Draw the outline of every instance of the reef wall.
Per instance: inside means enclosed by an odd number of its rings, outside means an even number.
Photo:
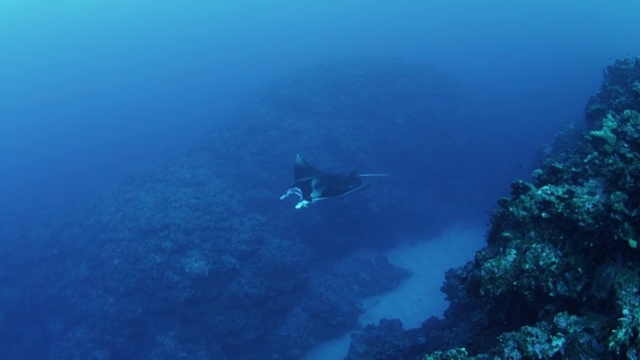
[[[570,123],[557,137],[551,150],[532,174],[531,183],[519,180],[512,183],[510,197],[500,199],[492,217],[487,247],[478,252],[472,262],[448,272],[442,288],[451,304],[443,320],[428,319],[420,329],[405,331],[391,321],[368,327],[354,338],[348,359],[408,359],[422,356],[426,359],[542,359],[561,358],[636,359],[640,357],[640,255],[638,247],[640,232],[640,58],[617,61],[606,69],[601,89],[590,98],[586,110],[586,129]]]

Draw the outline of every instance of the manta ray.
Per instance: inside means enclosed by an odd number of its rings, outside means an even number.
[[[345,174],[335,174],[322,171],[309,164],[298,153],[294,162],[294,181],[284,195],[280,196],[280,201],[286,198],[290,195],[296,195],[301,199],[294,208],[299,209],[305,207],[312,203],[326,199],[344,195],[368,188],[387,174],[357,174],[355,170]],[[363,178],[376,178],[372,181],[363,184]]]

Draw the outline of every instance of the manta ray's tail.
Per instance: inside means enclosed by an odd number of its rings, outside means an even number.
[[[365,184],[362,185],[357,189],[354,191],[360,191],[365,190],[369,188],[374,184],[381,180],[380,178],[388,176],[388,174],[358,174],[357,176],[361,178],[366,177],[376,178],[374,179],[369,181]]]

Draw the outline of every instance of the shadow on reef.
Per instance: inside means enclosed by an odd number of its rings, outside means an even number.
[[[475,259],[464,266],[447,272],[443,289],[451,303],[443,320],[430,319],[419,329],[404,331],[399,324],[388,321],[368,328],[354,336],[348,360],[375,359],[545,359],[558,358],[581,359],[638,359],[640,355],[640,257],[638,246],[640,231],[640,58],[617,61],[607,68],[601,89],[589,99],[586,111],[587,130],[581,131],[571,124],[558,136],[551,151],[532,174],[532,182],[516,181],[512,183],[511,197],[500,199],[492,218],[487,247],[477,253]]]

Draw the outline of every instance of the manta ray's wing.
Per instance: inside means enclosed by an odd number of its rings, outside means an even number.
[[[308,163],[298,154],[296,154],[296,158],[294,162],[294,181],[298,181],[304,179],[315,177],[324,173]]]
[[[319,176],[313,182],[313,188],[311,193],[311,197],[313,201],[342,196],[352,193],[367,189],[384,177],[388,174],[362,174],[358,175],[355,171],[347,175],[332,175],[334,174]],[[366,182],[361,181],[364,178],[375,178],[374,180]]]
[[[314,200],[318,200],[340,196],[359,188],[362,184],[361,180],[354,170],[353,172],[346,174],[323,174],[316,176],[311,179],[311,192],[310,197]]]
[[[314,186],[317,182],[317,179],[326,175],[326,174],[308,163],[298,154],[296,154],[296,158],[294,162],[294,181],[290,186],[286,193],[281,196],[280,201],[291,195],[296,195],[301,199],[296,206],[296,209],[306,206],[316,200],[314,197]]]

